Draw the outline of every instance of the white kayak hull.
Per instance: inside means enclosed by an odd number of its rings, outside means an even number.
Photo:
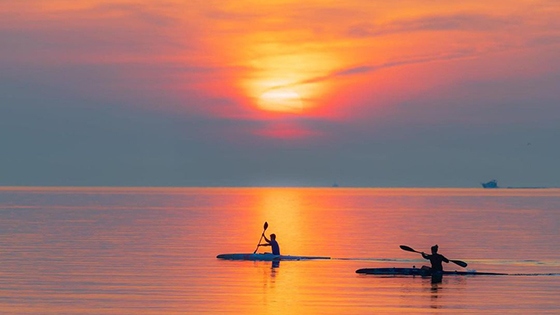
[[[306,256],[284,255],[274,255],[270,253],[234,253],[230,254],[221,254],[216,257],[220,259],[233,260],[237,260],[260,261],[271,261],[290,260],[294,261],[303,260],[330,259],[330,257],[320,256]]]

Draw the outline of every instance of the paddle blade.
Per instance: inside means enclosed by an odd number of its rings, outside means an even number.
[[[468,264],[465,262],[458,260],[449,260],[452,262],[464,268],[466,268]]]
[[[401,245],[400,244],[400,248],[403,250],[413,252],[418,252],[416,251],[410,247],[409,246]]]
[[[263,228],[265,231],[268,227],[268,223],[266,222],[265,222]]]

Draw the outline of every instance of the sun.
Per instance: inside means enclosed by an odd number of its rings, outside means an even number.
[[[303,107],[302,101],[300,95],[296,92],[290,89],[280,88],[282,89],[276,89],[270,90],[260,95],[258,103],[259,108],[263,110],[270,111],[288,113],[298,113],[302,111]]]

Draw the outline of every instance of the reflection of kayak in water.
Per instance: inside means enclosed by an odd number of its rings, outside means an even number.
[[[471,271],[433,271],[428,268],[364,268],[356,270],[356,273],[362,274],[383,275],[408,275],[429,276],[452,275],[462,275],[466,276],[483,275],[508,275],[505,273],[481,272]]]
[[[234,253],[230,254],[221,254],[216,257],[220,259],[233,260],[237,260],[260,261],[270,261],[291,260],[293,261],[304,260],[330,259],[330,257],[320,256],[305,256],[283,255],[275,255],[271,253]]]

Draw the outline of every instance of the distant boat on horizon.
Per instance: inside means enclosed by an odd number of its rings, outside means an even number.
[[[494,179],[485,183],[481,183],[482,187],[485,188],[501,188],[503,187],[499,187],[497,183],[497,180]],[[550,187],[535,186],[517,187],[508,187],[510,186],[504,188],[511,189],[539,189],[548,188]]]
[[[492,180],[491,180],[485,183],[481,183],[482,187],[485,188],[498,188],[497,182],[498,181],[494,179]]]

